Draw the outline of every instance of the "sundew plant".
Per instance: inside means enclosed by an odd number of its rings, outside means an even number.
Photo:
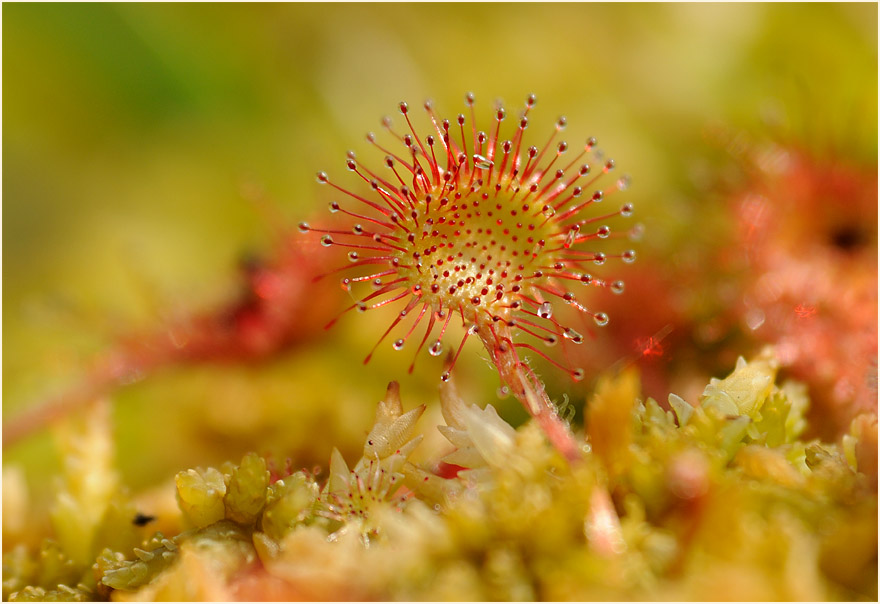
[[[877,601],[877,6],[869,4],[478,4],[5,5],[4,121],[3,601],[661,601]]]
[[[555,140],[566,127],[566,117],[560,117],[551,135],[541,148],[523,142],[536,95],[528,95],[511,139],[499,137],[507,112],[501,104],[494,107],[491,134],[477,129],[473,93],[464,96],[471,116],[457,115],[458,134],[449,119],[438,119],[430,101],[423,104],[436,133],[421,139],[412,124],[407,103],[398,105],[409,131],[402,136],[393,130],[390,117],[382,120],[387,131],[404,145],[406,159],[383,147],[371,132],[366,139],[383,154],[388,179],[358,164],[354,152],[349,152],[345,166],[369,185],[372,199],[338,186],[325,172],[318,173],[318,182],[327,184],[373,215],[369,217],[344,208],[338,201],[330,201],[330,211],[360,220],[348,229],[318,229],[301,222],[300,231],[323,233],[321,245],[346,248],[353,267],[368,267],[374,271],[342,279],[341,286],[349,292],[353,285],[369,284],[370,289],[346,310],[366,311],[397,302],[403,307],[382,336],[379,343],[401,323],[411,324],[391,346],[400,351],[423,319],[428,323],[415,354],[431,339],[435,325],[440,329],[427,349],[433,357],[444,353],[443,337],[452,318],[458,315],[465,330],[448,370],[440,376],[446,382],[469,336],[476,335],[485,347],[504,384],[541,425],[556,447],[572,460],[579,454],[540,382],[518,351],[527,350],[553,361],[531,343],[514,340],[517,334],[528,335],[548,347],[565,340],[580,345],[585,336],[554,318],[553,306],[570,305],[603,327],[609,320],[607,313],[589,310],[568,287],[572,284],[606,288],[618,295],[624,292],[624,281],[599,278],[589,272],[613,258],[633,263],[636,251],[606,252],[601,240],[622,236],[635,239],[641,229],[630,228],[614,234],[607,223],[633,214],[632,203],[622,203],[614,212],[590,212],[606,198],[626,189],[630,178],[608,179],[616,164],[598,149],[595,137],[588,137],[573,158],[567,158],[568,142]],[[554,363],[578,382],[584,378],[584,369]]]

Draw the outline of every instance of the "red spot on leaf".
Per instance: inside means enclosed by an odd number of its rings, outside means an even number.
[[[795,306],[794,311],[796,315],[799,319],[805,319],[817,315],[817,310],[815,306],[807,305],[802,303]]]
[[[637,349],[641,356],[646,357],[659,357],[664,354],[664,350],[660,341],[661,340],[650,337],[646,339],[639,339],[637,342]]]

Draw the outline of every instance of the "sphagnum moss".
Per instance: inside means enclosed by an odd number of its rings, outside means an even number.
[[[158,533],[133,547],[143,530],[131,521],[106,531],[112,515],[84,530],[80,542],[46,542],[37,552],[22,545],[4,553],[4,596],[14,601],[112,598],[117,600],[268,599],[381,599],[556,600],[638,599],[714,600],[722,587],[726,598],[746,600],[876,599],[877,514],[876,475],[877,417],[860,415],[841,444],[801,440],[808,401],[804,389],[789,381],[777,386],[772,349],[747,362],[741,359],[730,376],[710,382],[696,405],[670,394],[670,411],[641,396],[638,376],[632,372],[605,378],[588,405],[586,434],[577,443],[590,452],[574,465],[546,442],[536,421],[514,430],[489,406],[482,408],[463,401],[451,380],[440,387],[444,425],[437,427],[454,448],[417,466],[409,460],[427,428],[418,428],[423,406],[405,411],[394,383],[378,406],[374,425],[365,438],[363,456],[351,468],[335,450],[326,479],[301,470],[282,477],[268,472],[266,460],[248,453],[238,466],[183,471],[176,479],[181,531],[169,538]],[[71,475],[58,499],[67,499],[89,471],[96,485],[114,479],[108,449],[69,448]],[[79,428],[107,443],[108,425]],[[83,543],[89,543],[91,562],[77,559]],[[119,498],[121,486],[91,491]]]

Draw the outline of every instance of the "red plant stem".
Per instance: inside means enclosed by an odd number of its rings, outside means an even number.
[[[95,365],[83,380],[55,396],[27,407],[11,418],[3,422],[2,431],[2,444],[4,449],[37,432],[58,420],[67,416],[99,398],[108,394],[112,389],[132,380],[132,376],[150,372],[163,362],[159,355],[138,355],[133,351],[121,350],[109,354]]]
[[[132,334],[121,340],[94,361],[77,383],[48,398],[22,409],[18,414],[2,423],[2,445],[5,449],[114,390],[166,367],[180,367],[201,364],[244,364],[264,361],[318,335],[336,307],[335,299],[341,290],[329,280],[313,283],[314,277],[322,272],[326,263],[326,248],[309,249],[289,244],[286,240],[274,260],[247,267],[238,297],[218,308],[201,311],[154,332]],[[333,303],[313,304],[314,299],[333,301]]]
[[[488,321],[478,321],[477,334],[490,354],[502,380],[510,389],[512,393],[538,423],[553,446],[570,461],[581,459],[581,451],[568,427],[559,417],[553,404],[547,395],[542,385],[536,384],[527,374],[525,362],[520,359],[512,342],[510,329],[503,320],[495,323]]]

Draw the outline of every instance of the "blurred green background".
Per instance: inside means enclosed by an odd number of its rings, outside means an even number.
[[[345,150],[366,151],[363,136],[402,99],[417,107],[429,96],[445,116],[461,112],[463,93],[473,90],[484,113],[498,96],[515,112],[530,91],[538,94],[531,135],[542,139],[560,113],[567,115],[572,140],[594,134],[635,183],[629,195],[650,231],[639,253],[665,255],[681,239],[707,236],[697,219],[706,201],[700,175],[717,168],[718,147],[705,134],[712,124],[754,132],[776,121],[809,144],[877,162],[877,5],[853,4],[15,4],[3,4],[3,417],[77,382],[91,357],[134,329],[158,328],[167,316],[215,307],[235,294],[237,262],[247,253],[272,254],[271,226],[241,190],[262,187],[292,225],[326,207],[329,192],[315,185],[315,171],[342,172]],[[405,406],[434,402],[439,360],[423,358],[412,377],[387,345],[366,368],[360,360],[387,323],[349,320],[316,343],[259,366],[182,368],[163,372],[113,392],[123,479],[137,489],[168,478],[178,469],[236,459],[247,449],[293,457],[297,466],[325,462],[333,445],[355,450],[389,379],[401,379]],[[56,467],[48,433],[6,451],[6,460],[24,464],[34,485],[46,486],[45,473]],[[474,401],[494,400],[496,373],[479,362],[460,367],[460,381]]]

